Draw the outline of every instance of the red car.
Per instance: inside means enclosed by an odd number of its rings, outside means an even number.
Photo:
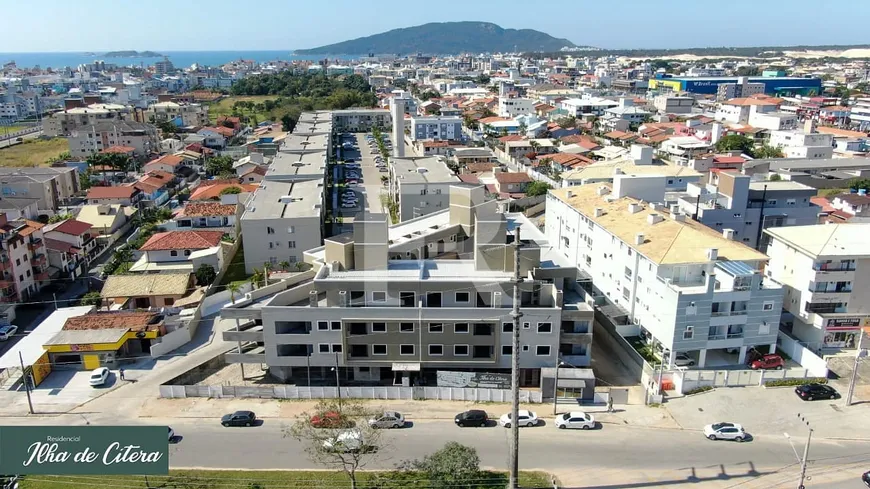
[[[349,428],[353,426],[353,422],[343,417],[342,414],[336,411],[328,411],[323,413],[314,415],[310,419],[311,426],[318,428],[325,428],[334,429]]]
[[[774,354],[769,354],[751,362],[749,366],[752,369],[772,369],[781,370],[784,366],[784,361],[781,356]]]

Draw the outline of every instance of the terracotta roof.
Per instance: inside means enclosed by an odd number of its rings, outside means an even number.
[[[173,167],[176,167],[184,161],[183,157],[173,154],[168,154],[160,157],[145,164],[145,166],[155,164],[161,164]]]
[[[810,198],[811,203],[815,204],[820,207],[821,207],[823,212],[831,213],[837,210],[833,207],[828,199],[824,197],[817,196]]]
[[[424,148],[449,147],[450,145],[449,141],[423,141],[422,144]]]
[[[266,168],[259,166],[254,166],[244,173],[241,175],[244,176],[253,173],[260,175],[265,176],[267,172]]]
[[[220,192],[228,188],[235,187],[239,188],[244,192],[253,192],[258,188],[258,184],[242,184],[232,180],[221,180],[220,183],[205,182],[196,187],[190,197],[190,200],[208,200],[220,198]]]
[[[738,156],[714,156],[713,160],[715,164],[716,163],[727,164],[742,164],[746,162],[745,158]]]
[[[846,130],[842,129],[829,127],[820,126],[816,128],[817,133],[830,134],[836,137],[859,138],[867,138],[868,134],[864,132]]]
[[[501,142],[504,142],[519,141],[524,139],[524,137],[520,135],[507,135],[509,136],[504,136],[497,139]]]
[[[468,172],[473,173],[482,173],[491,171],[496,165],[489,163],[468,163],[465,168]]]
[[[135,147],[124,146],[112,146],[102,150],[101,153],[116,154],[125,154],[132,153],[135,151]]]
[[[231,137],[236,133],[233,129],[221,126],[211,126],[205,127],[203,129],[212,131],[220,134],[225,137]]]
[[[628,133],[621,131],[611,131],[613,132],[606,133],[603,137],[611,139],[618,139],[623,137],[627,135]]]
[[[88,190],[87,199],[116,199],[131,198],[137,190],[133,187],[129,186],[112,186],[108,187],[98,186],[96,187],[92,187]]]
[[[488,117],[480,119],[478,122],[484,124],[490,124],[496,122],[508,121],[512,121],[512,119],[508,118],[494,116],[492,117]]]
[[[46,225],[35,221],[25,219],[24,221],[27,226],[19,230],[19,234],[23,236],[28,236],[34,232],[43,228]]]
[[[218,202],[201,201],[199,202],[188,202],[184,207],[180,215],[186,217],[229,216],[236,214],[236,205],[232,204],[221,204]]]
[[[524,183],[531,182],[532,180],[528,174],[524,172],[500,172],[495,174],[495,178],[498,182],[503,184]]]
[[[463,183],[476,184],[480,183],[479,179],[477,175],[472,173],[459,174],[458,177]]]
[[[128,329],[132,331],[145,331],[149,329],[154,329],[158,326],[151,324],[154,320],[157,314],[153,312],[93,312],[84,315],[67,319],[62,329],[66,331],[77,330],[77,331],[107,329]]]
[[[79,236],[86,232],[93,227],[91,224],[73,219],[68,219],[55,225],[50,227],[47,231],[55,231],[74,236]]]
[[[47,249],[59,252],[70,253],[74,253],[80,249],[68,242],[53,239],[46,237],[44,239]]]
[[[155,234],[138,250],[143,251],[178,250],[187,249],[194,250],[212,248],[210,247],[218,246],[224,233],[221,231],[169,231]]]

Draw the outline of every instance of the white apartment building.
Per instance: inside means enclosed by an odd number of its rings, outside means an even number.
[[[855,126],[856,124],[861,132],[870,130],[870,98],[858,98],[854,104],[850,108],[850,119]]]
[[[168,121],[180,127],[209,125],[208,107],[200,104],[182,104],[170,101],[166,101],[153,104],[145,111],[145,120],[151,121],[153,116],[155,121]]]
[[[854,348],[861,329],[870,327],[870,249],[867,245],[867,238],[870,234],[870,224],[828,224],[769,229],[764,232],[770,236],[770,261],[765,270],[766,276],[782,285],[785,291],[783,303],[783,323],[790,328],[790,333],[815,350]]]
[[[499,98],[498,109],[498,116],[512,118],[521,115],[535,114],[535,101],[527,98],[509,98],[504,97]]]
[[[410,137],[413,141],[422,140],[453,141],[462,139],[462,128],[463,118],[455,116],[428,116],[424,117],[411,117]]]
[[[778,147],[783,151],[785,158],[824,159],[830,159],[833,155],[833,135],[829,134],[813,133],[808,133],[797,130],[788,130],[784,131],[771,131],[769,144],[774,147]]]
[[[754,128],[767,129],[772,131],[783,130],[795,130],[798,126],[798,118],[796,115],[774,110],[769,110],[769,105],[764,109],[757,105],[750,106],[747,123]]]
[[[776,112],[778,105],[763,99],[747,98],[733,98],[719,104],[714,115],[715,119],[723,122],[727,122],[735,124],[747,124],[749,120],[751,109],[756,106],[756,112],[763,113],[772,112]]]
[[[595,294],[622,312],[614,315],[618,332],[624,336],[646,336],[665,351],[690,354],[699,366],[744,363],[748,349],[754,347],[766,353],[775,351],[782,297],[782,287],[764,279],[759,271],[767,260],[767,256],[743,244],[729,239],[680,212],[676,207],[669,209],[663,205],[665,189],[664,177],[641,177],[617,176],[612,185],[592,185],[551,190],[547,198],[545,234],[549,243],[592,278]]]
[[[92,154],[114,146],[131,147],[136,157],[142,157],[159,149],[159,141],[157,129],[149,124],[127,121],[114,120],[110,121],[100,121],[92,125],[85,126],[77,130],[72,131],[68,139],[70,152],[73,157],[86,158]]]
[[[618,102],[612,100],[594,97],[587,98],[569,98],[558,103],[558,108],[566,112],[568,116],[580,117],[587,115],[591,115],[600,117],[604,115],[607,109],[619,106]]]
[[[431,157],[416,157],[392,158],[390,168],[390,191],[399,208],[399,218],[400,222],[409,220],[442,210],[448,207],[450,200],[450,187],[461,181],[447,165],[444,157],[433,156]]]
[[[49,137],[68,136],[74,131],[82,132],[87,127],[102,121],[107,121],[127,119],[130,111],[129,107],[115,104],[94,104],[84,107],[75,107],[54,113],[43,119],[43,133]]]
[[[663,142],[658,151],[662,157],[680,166],[688,166],[690,161],[703,154],[707,153],[711,150],[712,146],[709,142],[697,138],[693,136],[683,136],[681,137],[673,137]]]
[[[653,104],[657,111],[663,114],[682,114],[691,113],[694,102],[694,98],[686,96],[659,95],[653,98]]]

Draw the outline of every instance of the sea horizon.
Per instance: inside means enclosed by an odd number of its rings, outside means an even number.
[[[178,68],[187,68],[194,64],[205,66],[219,66],[231,61],[242,59],[253,60],[257,62],[307,60],[312,61],[325,59],[336,60],[351,60],[361,55],[294,55],[292,49],[286,50],[232,50],[210,51],[154,51],[163,55],[156,57],[105,57],[105,52],[87,51],[53,52],[0,52],[0,65],[14,61],[19,68],[33,68],[37,66],[44,68],[61,69],[66,67],[75,68],[80,65],[100,61],[124,67],[129,66],[148,66],[166,57]]]

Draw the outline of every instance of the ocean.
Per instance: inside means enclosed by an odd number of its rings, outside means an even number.
[[[319,55],[297,56],[292,55],[292,49],[282,51],[169,51],[161,53],[170,59],[177,68],[188,68],[194,63],[207,66],[218,66],[234,60],[244,59],[265,62],[277,60],[289,61],[298,60],[320,60],[327,58],[334,60],[351,60],[355,56],[329,55]],[[8,53],[0,52],[0,65],[13,61],[21,68],[29,68],[37,66],[44,68],[50,67],[56,69],[68,66],[74,68],[81,64],[91,63],[96,60],[100,60],[120,66],[149,66],[163,57],[138,58],[140,57],[108,58],[101,53],[72,52],[34,53]]]

